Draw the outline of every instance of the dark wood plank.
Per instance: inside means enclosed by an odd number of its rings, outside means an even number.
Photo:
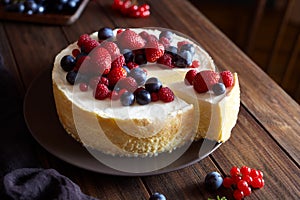
[[[300,149],[298,143],[300,139],[299,133],[300,127],[300,106],[286,93],[252,61],[240,50],[222,33],[193,7],[189,2],[176,0],[171,5],[165,1],[161,1],[153,8],[162,12],[167,9],[170,11],[165,12],[166,18],[171,18],[171,16],[182,16],[173,21],[169,25],[174,29],[179,30],[189,34],[204,47],[210,54],[220,68],[237,72],[240,78],[241,92],[241,101],[252,114],[272,136],[287,152],[295,161],[299,163],[300,159],[299,153]],[[268,95],[264,95],[267,90]],[[179,9],[183,7],[186,9]],[[192,16],[190,18],[186,16]]]

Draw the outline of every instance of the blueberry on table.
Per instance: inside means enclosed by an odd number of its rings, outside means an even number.
[[[98,39],[101,40],[105,40],[113,37],[113,30],[111,28],[105,27],[103,28],[101,28],[98,32]]]
[[[152,77],[148,79],[145,84],[145,87],[148,92],[153,93],[153,92],[156,93],[159,91],[162,86],[162,84],[159,80],[159,79],[155,77]]]
[[[149,199],[150,200],[166,200],[166,197],[162,194],[155,192],[157,193],[152,194]]]
[[[124,92],[120,98],[121,104],[124,106],[129,106],[134,104],[135,98],[134,94],[130,92],[125,92],[125,94]]]
[[[205,178],[205,185],[208,190],[214,191],[218,189],[222,184],[223,183],[223,179],[221,175],[217,172],[211,172],[207,174]]]
[[[70,55],[66,55],[61,59],[60,64],[63,70],[67,72],[71,71],[75,67],[76,61],[74,57]]]

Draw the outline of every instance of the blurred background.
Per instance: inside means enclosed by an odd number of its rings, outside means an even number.
[[[292,97],[300,104],[300,14],[300,0],[190,0],[197,8],[253,60],[275,81]]]

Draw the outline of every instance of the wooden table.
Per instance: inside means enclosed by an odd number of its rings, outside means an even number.
[[[299,167],[300,153],[300,107],[248,57],[186,0],[160,1],[150,1],[152,14],[150,18],[140,19],[133,19],[124,17],[110,9],[112,0],[96,0],[90,2],[78,21],[70,26],[57,26],[1,21],[0,26],[0,52],[4,58],[5,64],[15,77],[22,95],[24,95],[33,78],[41,71],[47,68],[51,68],[54,56],[71,42],[75,41],[80,34],[93,32],[104,26],[113,27],[164,27],[177,30],[190,36],[200,43],[213,58],[219,68],[232,70],[239,74],[241,91],[241,105],[237,124],[233,130],[231,138],[207,158],[189,167],[176,171],[160,175],[141,177],[122,177],[99,174],[75,167],[51,155],[37,144],[35,158],[46,168],[54,168],[62,174],[67,176],[81,187],[82,191],[100,199],[148,199],[150,194],[157,191],[163,193],[169,200],[186,199],[201,199],[214,198],[218,195],[232,199],[232,190],[222,189],[215,193],[207,192],[203,184],[205,175],[212,171],[218,171],[224,175],[228,175],[231,167],[245,165],[262,170],[264,174],[265,184],[263,189],[255,190],[248,199],[298,199],[300,195],[300,172]]]

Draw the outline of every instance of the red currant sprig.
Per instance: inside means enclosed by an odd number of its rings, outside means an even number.
[[[252,191],[252,187],[254,189],[262,188],[264,185],[263,173],[260,170],[252,169],[246,166],[242,166],[241,169],[235,166],[231,168],[230,173],[231,176],[223,178],[223,186],[226,188],[231,188],[233,185],[235,189],[233,195],[236,200],[240,200],[244,198],[245,197],[250,195]]]
[[[150,16],[150,6],[147,4],[137,5],[137,0],[114,0],[113,5],[112,3],[112,8],[119,11],[125,16],[127,16],[137,18],[141,18]]]

